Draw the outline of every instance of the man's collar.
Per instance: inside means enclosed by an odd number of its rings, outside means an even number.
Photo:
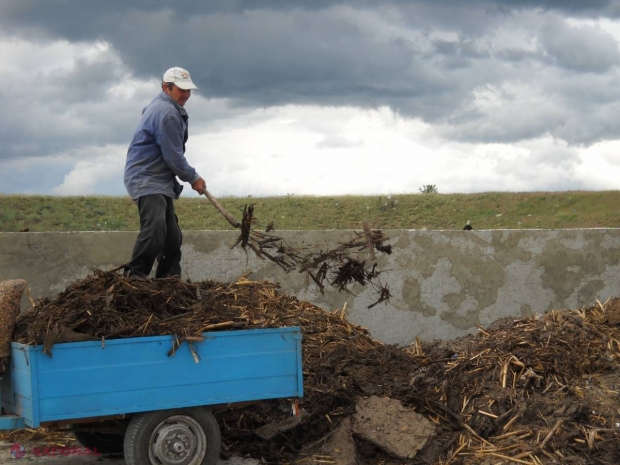
[[[184,107],[180,105],[171,97],[165,92],[162,90],[160,94],[160,96],[173,104],[178,109],[181,114],[181,115],[186,117],[188,116],[187,112],[184,108]]]

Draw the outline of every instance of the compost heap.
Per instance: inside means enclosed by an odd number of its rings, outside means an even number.
[[[167,334],[177,335],[180,344],[206,331],[299,325],[303,335],[304,396],[299,403],[302,415],[291,420],[289,402],[268,401],[234,409],[220,408],[214,410],[222,431],[222,458],[235,455],[262,459],[266,463],[459,464],[620,464],[620,299],[577,310],[558,310],[528,318],[500,320],[476,334],[450,341],[420,342],[405,348],[374,341],[366,329],[347,322],[345,308],[330,312],[279,291],[276,283],[241,280],[233,283],[185,282],[177,279],[129,280],[114,272],[99,272],[72,284],[56,298],[36,301],[34,309],[18,317],[14,339],[25,344],[43,344],[52,357],[54,343],[76,340],[94,340]],[[353,448],[348,460],[336,459],[326,446],[334,437],[337,429],[354,416],[360,402],[374,396],[399,402],[408,412],[413,410],[434,424],[434,435],[414,457],[397,456],[366,437],[355,434],[346,439]],[[265,436],[265,427],[276,432]]]

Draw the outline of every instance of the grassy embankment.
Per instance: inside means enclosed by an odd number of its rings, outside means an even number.
[[[361,229],[363,220],[380,229],[414,229],[447,230],[460,229],[470,219],[475,229],[558,229],[571,228],[620,227],[620,191],[601,191],[595,192],[569,191],[571,192],[444,194],[404,194],[387,196],[293,196],[254,198],[219,198],[220,202],[235,216],[240,219],[245,205],[253,204],[258,229],[273,221],[277,230],[354,229]],[[59,197],[43,196],[0,195],[0,232],[16,232],[28,229],[33,232],[50,231],[94,231],[139,230],[137,207],[128,197],[92,196]],[[205,198],[180,198],[175,206],[183,230],[219,230],[232,228]]]

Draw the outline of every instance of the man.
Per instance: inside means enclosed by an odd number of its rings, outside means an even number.
[[[463,228],[463,230],[473,230],[473,228],[470,222],[470,219],[469,221],[468,219],[466,224]]]
[[[191,184],[192,189],[202,195],[206,190],[206,182],[187,161],[184,154],[188,135],[188,115],[183,106],[196,88],[187,70],[175,66],[165,72],[162,81],[162,90],[142,112],[142,117],[128,149],[124,177],[125,186],[131,198],[137,203],[140,217],[140,230],[133,249],[131,260],[125,267],[125,276],[148,276],[157,258],[156,278],[181,275],[181,253],[182,235],[172,200],[178,199],[183,187],[176,178]]]

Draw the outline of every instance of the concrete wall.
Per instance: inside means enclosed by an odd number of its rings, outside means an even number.
[[[237,231],[214,231],[184,232],[183,263],[184,277],[195,281],[210,279],[227,282],[249,273],[248,279],[279,281],[282,291],[330,310],[342,309],[345,304],[348,321],[369,328],[374,338],[388,343],[411,344],[418,335],[422,340],[449,339],[477,331],[475,324],[486,326],[502,316],[527,316],[557,308],[579,308],[620,295],[620,229],[590,229],[585,230],[527,230],[437,231],[397,230],[383,231],[389,238],[394,252],[389,256],[380,254],[378,260],[382,283],[388,286],[393,297],[388,302],[367,308],[379,298],[374,288],[355,284],[348,293],[327,287],[324,296],[306,275],[294,271],[287,274],[270,261],[258,259],[251,250],[246,252],[238,246],[231,249],[238,236]],[[84,232],[80,233],[0,233],[0,281],[17,278],[27,279],[32,298],[52,297],[64,290],[67,284],[87,276],[94,268],[109,269],[122,265],[130,256],[136,233],[124,232]],[[355,237],[353,231],[326,231],[294,232],[278,232],[291,246],[312,247],[329,250]],[[22,310],[30,307],[28,298],[24,297]]]

